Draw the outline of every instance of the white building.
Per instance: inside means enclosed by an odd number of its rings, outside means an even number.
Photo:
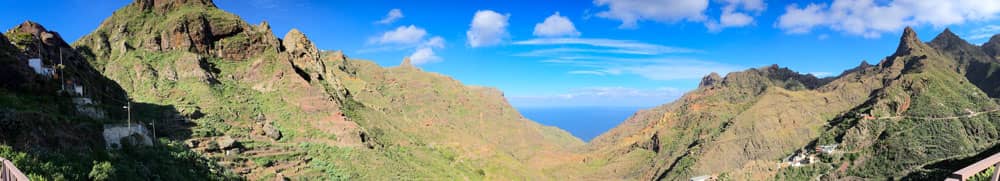
[[[831,144],[829,145],[822,145],[818,147],[818,151],[827,154],[831,154],[835,151],[838,146],[838,144]]]
[[[32,58],[28,60],[28,64],[30,68],[32,68],[35,72],[37,74],[42,74],[45,72],[42,66],[42,62],[40,58]]]
[[[50,76],[55,72],[52,68],[44,67],[43,64],[42,60],[39,58],[30,58],[28,61],[28,66],[33,69],[35,73],[39,75]]]
[[[141,124],[133,124],[129,125],[125,124],[118,124],[114,125],[105,125],[104,127],[103,136],[105,140],[106,146],[109,149],[117,149],[122,147],[121,139],[135,135],[136,135],[139,140],[133,140],[138,142],[132,144],[152,145],[152,140],[149,131]]]

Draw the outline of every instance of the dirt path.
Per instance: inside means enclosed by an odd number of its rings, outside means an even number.
[[[996,109],[984,111],[975,112],[968,109],[965,110],[969,113],[968,114],[955,116],[943,117],[931,117],[909,116],[892,116],[876,118],[877,119],[896,119],[909,118],[914,119],[935,120],[945,120],[963,118],[961,117],[970,118],[984,113],[988,113],[1000,111],[1000,109]]]

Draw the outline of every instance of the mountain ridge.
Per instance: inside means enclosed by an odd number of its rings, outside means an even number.
[[[211,0],[137,0],[110,15],[96,30],[69,46],[57,34],[29,21],[0,36],[1,79],[14,81],[0,83],[0,123],[13,118],[20,126],[2,126],[0,156],[14,158],[32,178],[95,179],[163,178],[172,179],[298,179],[349,180],[423,179],[440,180],[682,180],[701,175],[733,180],[876,179],[939,180],[961,162],[990,151],[1000,136],[1000,104],[996,99],[1000,93],[996,47],[1000,46],[1000,34],[981,46],[972,45],[947,29],[929,42],[922,42],[912,28],[905,28],[896,51],[872,66],[865,61],[837,76],[821,78],[774,65],[703,77],[698,87],[672,102],[637,112],[621,124],[586,143],[563,130],[526,119],[511,106],[500,89],[467,85],[446,75],[420,70],[405,56],[399,66],[384,68],[370,61],[349,58],[341,51],[320,51],[305,33],[294,28],[279,39],[265,21],[255,26],[217,7]],[[88,116],[58,91],[59,82],[36,76],[25,63],[29,57],[43,57],[45,65],[55,67],[52,48],[70,53],[67,64],[73,71],[58,76],[85,81],[84,88],[104,117]],[[122,150],[106,149],[97,133],[101,126],[119,123],[125,118],[154,123],[155,147],[126,144]],[[797,156],[816,156],[818,161],[799,167],[789,166]],[[80,153],[53,153],[37,150],[59,150],[64,146]],[[828,145],[838,145],[832,154],[814,151]],[[128,112],[120,108],[123,101],[136,107]],[[9,131],[23,126],[34,127],[34,131]],[[55,110],[56,117],[37,114]],[[36,44],[48,51],[32,51]]]

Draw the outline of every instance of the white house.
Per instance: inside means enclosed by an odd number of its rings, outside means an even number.
[[[50,76],[55,72],[52,68],[44,67],[41,59],[39,58],[30,58],[28,61],[28,66],[33,69],[35,73],[39,75]]]
[[[29,66],[31,68],[35,71],[36,74],[44,74],[45,71],[42,66],[42,62],[40,58],[32,58],[28,60]]]

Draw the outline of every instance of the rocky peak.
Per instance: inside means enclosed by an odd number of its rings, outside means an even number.
[[[315,59],[319,52],[315,45],[300,31],[296,29],[292,29],[286,34],[282,40],[282,44],[285,50],[296,58],[310,58],[310,57]]]
[[[32,21],[25,21],[9,31],[9,33],[25,33],[30,34],[40,39],[48,46],[64,46],[69,45],[65,43],[65,42],[58,33],[49,31],[40,24]]]
[[[999,34],[992,36],[989,41],[983,44],[982,47],[983,51],[990,56],[996,58],[1000,58],[1000,34]]]
[[[975,47],[962,39],[947,28],[945,30],[933,39],[930,43],[931,46],[940,49],[945,50],[958,49],[971,48]]]
[[[739,72],[733,72],[726,75],[722,82],[728,86],[746,87],[750,88],[759,89],[758,91],[762,91],[764,87],[773,86],[783,87],[787,89],[796,89],[801,88],[812,89],[826,83],[826,80],[821,80],[811,75],[804,75],[787,68],[774,64],[772,65]]]
[[[257,29],[260,31],[268,32],[268,33],[272,32],[271,26],[270,26],[269,22],[265,21],[262,21],[261,23],[257,25]]]
[[[845,71],[840,74],[843,75],[844,75],[865,70],[873,66],[873,65],[868,63],[866,60],[862,60],[860,64],[856,67],[846,70]]]
[[[895,56],[906,55],[914,53],[916,51],[923,51],[920,49],[930,48],[921,41],[914,30],[910,27],[906,27],[901,38],[900,39],[900,43],[894,55]]]
[[[400,64],[399,67],[414,67],[411,62],[410,57],[404,57],[404,58]]]
[[[137,7],[144,11],[152,11],[160,14],[176,10],[181,7],[186,6],[201,6],[215,8],[216,6],[212,0],[135,0],[132,5]]]
[[[710,74],[702,78],[701,83],[700,81],[699,87],[708,87],[716,84],[717,83],[722,81],[722,77],[717,73],[715,72],[711,72]]]

